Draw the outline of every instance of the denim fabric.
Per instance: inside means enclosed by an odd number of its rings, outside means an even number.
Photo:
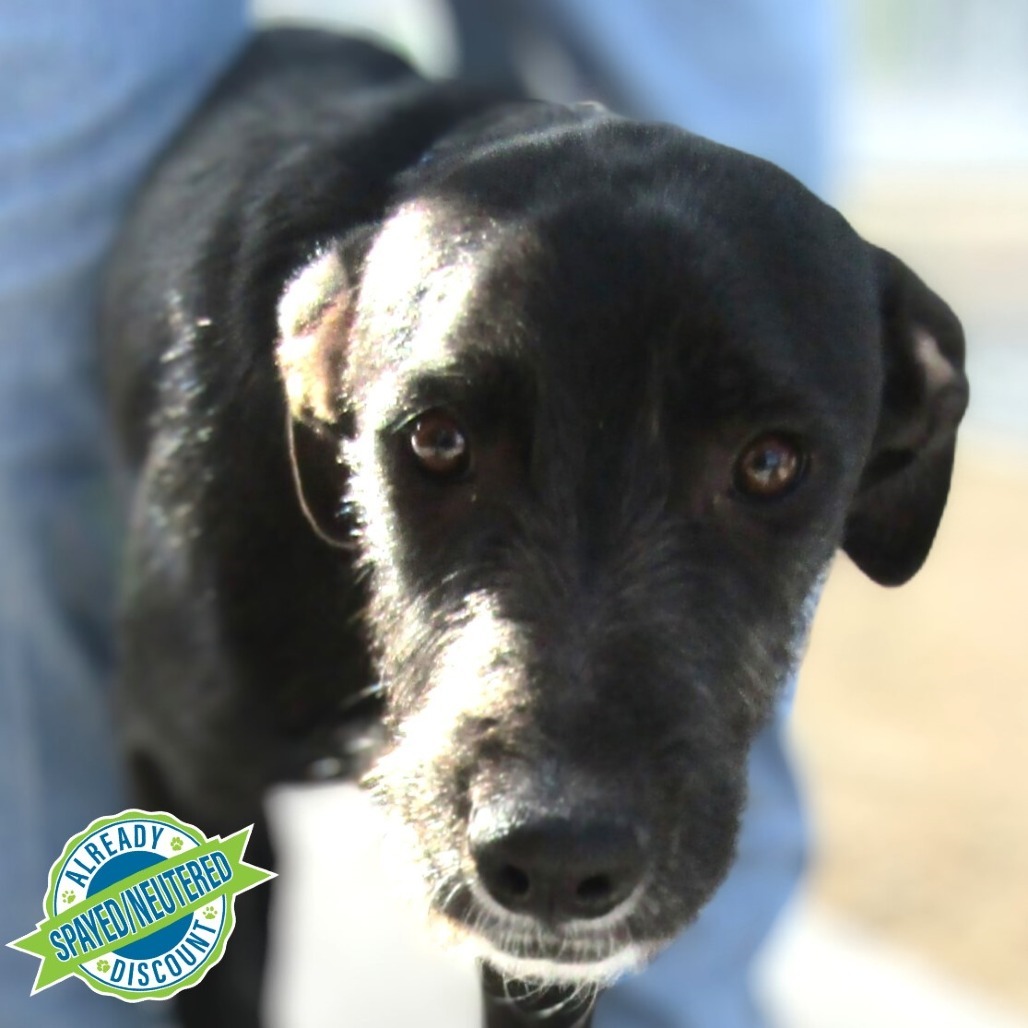
[[[509,25],[519,12],[540,37],[559,40],[576,74],[564,79],[574,92],[588,87],[622,111],[652,120],[665,121],[773,161],[818,192],[827,178],[832,105],[840,61],[839,6],[825,0],[512,0],[490,0],[504,11]],[[530,38],[533,32],[508,29],[508,36]],[[457,14],[475,0],[457,0]]]
[[[0,345],[0,882],[0,944],[28,933],[40,918],[47,871],[68,838],[94,818],[125,807],[118,776],[109,700],[112,657],[111,629],[117,529],[112,502],[94,328],[98,275],[127,199],[147,166],[245,37],[245,4],[216,0],[8,0],[0,13]],[[80,982],[62,983],[30,999],[35,969],[30,958],[3,946],[0,950],[0,1025],[89,1028],[157,1023],[168,1011],[162,1004],[127,1005],[94,995]]]

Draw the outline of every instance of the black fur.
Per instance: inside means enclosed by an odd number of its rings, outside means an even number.
[[[281,31],[259,38],[160,164],[129,220],[110,278],[104,315],[117,418],[133,492],[124,595],[123,738],[143,802],[224,833],[256,820],[256,861],[272,861],[260,803],[266,787],[331,757],[356,774],[354,738],[384,725],[385,743],[369,782],[412,830],[436,916],[461,932],[479,934],[501,970],[577,985],[567,962],[599,963],[632,944],[640,958],[676,935],[726,875],[745,794],[746,752],[796,659],[807,599],[840,544],[873,579],[892,584],[912,576],[926,556],[946,499],[955,431],[966,400],[960,327],[948,308],[894,258],[864,243],[839,215],[774,166],[667,126],[637,124],[595,109],[509,101],[455,85],[427,85],[396,59],[357,42]],[[241,925],[222,962],[181,1004],[189,1025],[256,1024],[267,888],[242,897]],[[799,484],[773,499],[752,498],[739,484],[739,455],[769,432],[801,453]],[[470,464],[447,478],[428,474],[411,452],[413,424],[428,409],[455,417],[470,448]],[[519,1016],[489,1000],[491,1026]],[[621,883],[634,896],[604,919]],[[484,887],[514,912],[481,900]],[[599,905],[568,922],[578,902]]]

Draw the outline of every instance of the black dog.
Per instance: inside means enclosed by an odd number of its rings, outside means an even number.
[[[363,774],[361,740],[383,729],[384,745],[369,780],[408,829],[435,920],[480,946],[489,996],[508,988],[524,1002],[488,1004],[490,1024],[518,1023],[539,982],[569,993],[588,991],[651,956],[694,916],[728,871],[744,796],[746,754],[796,656],[805,603],[839,546],[877,582],[903,583],[926,558],[947,497],[956,428],[967,400],[961,328],[949,309],[894,257],[863,242],[839,215],[774,166],[667,126],[635,124],[596,108],[517,102],[419,79],[397,59],[360,43],[289,31],[257,40],[173,148],[146,188],[118,250],[105,312],[119,427],[134,486],[124,602],[123,735],[142,801],[223,833],[257,821],[252,858],[271,863],[260,800],[269,784],[333,762],[344,773]],[[188,1025],[256,1024],[267,888],[239,899],[244,924],[205,983],[180,997]]]

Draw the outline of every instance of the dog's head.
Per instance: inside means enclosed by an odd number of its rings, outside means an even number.
[[[947,307],[895,258],[861,241],[840,216],[772,165],[675,130],[590,114],[549,114],[545,126],[494,129],[443,147],[398,182],[396,201],[383,219],[327,246],[290,282],[280,306],[279,360],[293,418],[301,495],[312,520],[328,538],[352,532],[344,490],[372,587],[368,621],[389,701],[390,744],[374,775],[377,792],[408,826],[435,911],[512,976],[598,982],[648,956],[695,915],[728,870],[744,799],[747,750],[799,656],[813,592],[840,545],[876,581],[894,585],[913,575],[927,555],[946,499],[957,428],[967,397],[960,325]]]

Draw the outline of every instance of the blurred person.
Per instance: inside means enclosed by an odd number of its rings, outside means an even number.
[[[186,0],[155,4],[129,0],[15,0],[0,8],[0,64],[4,85],[0,117],[0,882],[0,943],[28,933],[39,919],[48,870],[69,838],[95,818],[126,808],[109,699],[113,663],[112,623],[117,536],[94,324],[100,270],[128,198],[151,161],[246,38],[245,2]],[[171,1013],[166,1004],[124,1004],[65,982],[30,998],[36,968],[24,955],[0,948],[0,1023],[17,1028],[35,1023],[48,1028],[157,1024]]]
[[[45,872],[69,836],[93,819],[125,807],[108,698],[117,535],[93,325],[99,271],[125,204],[143,171],[246,39],[248,11],[242,0],[180,0],[174,5],[141,4],[134,0],[17,2],[0,16],[0,63],[8,83],[7,111],[0,134],[0,544],[4,570],[0,585],[0,854],[7,895],[0,919],[3,942],[24,934],[37,921]],[[601,99],[624,114],[672,122],[776,161],[817,191],[824,186],[826,109],[834,39],[831,5],[823,0],[608,0],[450,0],[466,77],[527,87],[557,100]],[[749,987],[750,964],[802,871],[806,842],[801,806],[781,737],[790,694],[751,754],[750,801],[735,866],[726,883],[690,929],[641,976],[621,983],[600,1000],[596,1028],[756,1028],[764,1023]],[[25,958],[6,949],[0,968],[0,1008],[12,1024],[125,1026],[167,1020],[171,1011],[163,1004],[126,1005],[70,987],[57,987],[30,999]]]
[[[789,171],[815,192],[822,193],[828,184],[829,130],[840,39],[835,0],[633,0],[448,0],[460,45],[459,74],[466,79],[523,87],[545,99],[568,102],[599,99],[617,112],[646,120],[665,121],[767,159]]]

